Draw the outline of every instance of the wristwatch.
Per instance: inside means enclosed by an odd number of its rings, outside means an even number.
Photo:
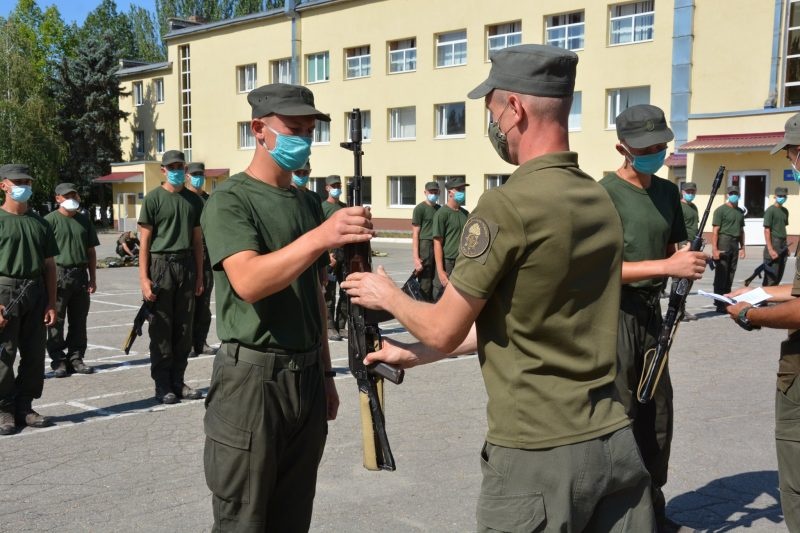
[[[737,317],[736,321],[739,326],[748,331],[751,331],[755,329],[760,329],[760,327],[753,325],[747,317],[747,312],[753,307],[749,305],[740,310]]]

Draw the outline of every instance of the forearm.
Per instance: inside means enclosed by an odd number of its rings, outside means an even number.
[[[412,257],[414,261],[420,261],[419,252],[419,236],[420,228],[417,226],[412,226]]]
[[[436,268],[437,272],[441,273],[445,273],[443,253],[443,247],[441,238],[434,238],[433,242],[434,256]]]
[[[668,277],[665,260],[648,260],[650,261],[627,262],[623,262],[622,267],[622,283],[626,284],[649,279]]]
[[[45,280],[48,299],[48,307],[55,307],[56,303],[57,289],[56,265],[54,260],[52,257],[45,259]]]
[[[203,251],[202,234],[199,226],[193,229],[193,252],[195,263],[196,272],[198,277],[202,277],[203,267]]]
[[[779,329],[800,329],[800,299],[795,299],[775,306],[752,308],[747,312],[747,317],[753,325],[763,327]]]
[[[97,262],[96,257],[96,251],[94,247],[88,248],[88,264],[89,278],[91,282],[96,282],[96,266]]]
[[[774,253],[776,251],[773,249],[771,235],[771,230],[768,226],[764,228],[765,244],[767,249],[770,254]]]
[[[324,333],[327,322],[327,307],[324,300],[324,295],[321,287],[317,292],[318,299],[317,297],[322,328],[321,349],[321,359],[323,371],[327,372],[332,370],[332,363],[330,354],[329,343],[327,341]]]
[[[144,235],[145,231],[142,230],[143,235],[140,243],[139,266],[139,270],[140,284],[143,288],[150,283],[149,268],[151,260],[150,253],[150,234]]]

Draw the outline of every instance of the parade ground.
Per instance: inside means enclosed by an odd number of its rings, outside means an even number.
[[[96,374],[54,378],[48,363],[43,396],[33,404],[40,413],[54,418],[53,428],[25,429],[13,436],[0,437],[0,532],[203,532],[212,529],[210,495],[203,476],[203,401],[189,401],[167,406],[156,403],[149,368],[147,333],[137,339],[129,356],[121,349],[141,300],[137,268],[100,268],[89,317],[86,363],[96,368]],[[369,472],[362,467],[358,390],[347,370],[347,342],[330,343],[341,404],[337,420],[330,423],[326,449],[320,465],[312,532],[466,532],[475,530],[475,505],[481,481],[479,455],[486,429],[485,396],[477,355],[454,358],[408,371],[402,385],[386,384],[387,431],[397,464],[396,472]],[[713,273],[708,270],[704,279],[695,284],[686,309],[700,319],[680,325],[669,357],[675,398],[675,425],[667,495],[669,517],[700,531],[786,531],[780,507],[774,440],[774,396],[779,344],[787,333],[778,330],[744,331],[725,316],[714,313],[711,301],[696,294],[697,288],[712,291]],[[387,255],[373,258],[399,283],[411,273],[410,242],[378,240],[372,248]],[[208,388],[213,356],[203,355],[189,360],[187,383],[204,391]],[[761,261],[761,247],[750,247],[736,274],[736,287]],[[102,234],[97,258],[114,255],[115,234]],[[409,341],[410,337],[396,321],[383,324],[385,336]],[[791,281],[795,260],[790,259],[784,281]],[[213,322],[208,344],[219,344]]]

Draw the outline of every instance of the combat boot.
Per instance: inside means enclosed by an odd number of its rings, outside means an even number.
[[[180,392],[177,396],[182,399],[192,400],[196,400],[204,398],[202,392],[196,389],[190,387],[184,383],[180,388]]]
[[[15,423],[14,416],[11,412],[4,411],[0,411],[0,435],[10,435],[16,432],[16,427]]]
[[[42,428],[52,426],[53,422],[47,417],[41,415],[32,408],[30,401],[24,400],[18,402],[15,417],[17,426],[27,426],[35,428]]]
[[[66,364],[64,361],[59,361],[53,370],[55,378],[63,378],[68,376],[68,372]]]
[[[73,372],[83,374],[91,374],[94,372],[94,368],[86,365],[82,359],[75,359],[71,361],[71,365]]]
[[[178,398],[175,393],[173,393],[169,387],[162,384],[156,383],[155,396],[158,401],[163,404],[174,404],[178,402]]]

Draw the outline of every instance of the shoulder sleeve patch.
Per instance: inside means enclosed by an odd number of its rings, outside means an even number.
[[[478,261],[483,264],[486,260],[487,252],[491,249],[491,245],[497,234],[499,227],[495,224],[484,219],[478,216],[472,216],[467,221],[462,231],[460,242],[460,250],[461,254],[468,258]]]

